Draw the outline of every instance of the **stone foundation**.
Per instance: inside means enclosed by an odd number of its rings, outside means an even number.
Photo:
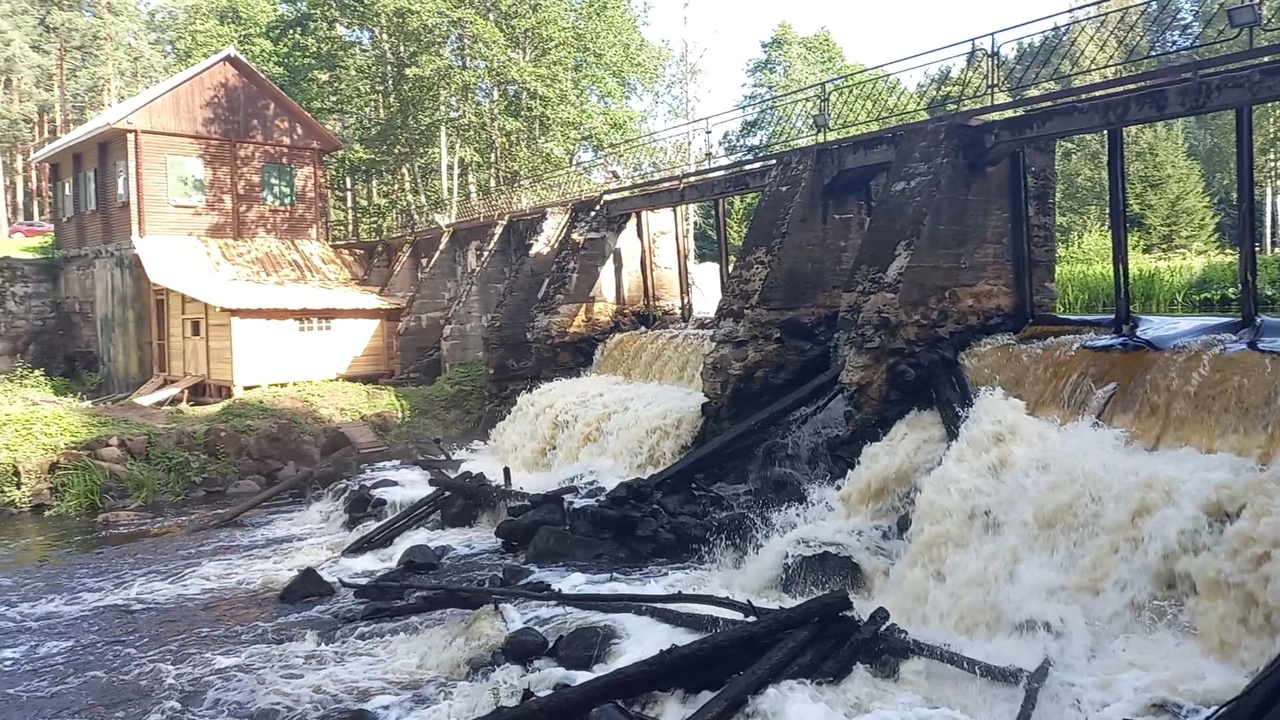
[[[51,259],[26,259],[0,258],[0,373],[9,372],[20,362],[61,374],[66,368],[66,346],[70,329],[61,311],[58,293],[58,261]]]

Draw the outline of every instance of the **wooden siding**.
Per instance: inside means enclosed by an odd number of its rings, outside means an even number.
[[[180,235],[233,237],[231,196],[232,180],[230,171],[232,146],[230,142],[192,139],[142,133],[140,139],[140,191],[146,226],[144,235]],[[168,195],[167,155],[198,157],[204,162],[204,205],[182,206],[171,204]]]
[[[184,359],[182,337],[182,315],[185,299],[185,295],[169,290],[167,306],[168,317],[167,330],[168,376],[172,378],[181,377],[183,373]]]
[[[206,312],[208,357],[208,382],[228,386],[234,385],[231,325],[231,314],[226,311],[208,307]]]
[[[76,151],[62,154],[52,160],[51,165],[56,166],[55,179],[72,179],[74,216],[65,220],[54,214],[53,222],[59,247],[66,249],[86,248],[90,246],[128,242],[133,236],[133,202],[121,204],[116,201],[114,169],[115,160],[127,160],[129,156],[127,136],[120,134],[100,143],[85,143],[76,147]],[[92,169],[97,171],[96,187],[97,201],[95,211],[85,211],[80,194],[81,177],[78,173]],[[131,167],[129,178],[132,186],[133,172]]]
[[[235,164],[237,180],[236,208],[238,217],[239,238],[270,237],[293,239],[319,236],[320,218],[313,151],[251,144],[236,143]],[[262,178],[263,166],[268,163],[288,165],[294,172],[295,205],[291,206],[269,206],[262,202]]]
[[[320,234],[321,220],[317,210],[317,178],[312,151],[224,141],[176,137],[143,132],[138,137],[142,201],[140,208],[145,226],[139,235],[188,235],[200,237],[249,239],[268,237],[286,239],[316,238]],[[184,206],[171,204],[168,197],[167,159],[169,155],[199,157],[204,163],[205,203],[199,206]],[[285,207],[266,206],[262,200],[262,168],[265,163],[287,164],[294,169],[296,204]]]
[[[331,317],[331,330],[317,332],[303,332],[298,329],[297,319],[315,315],[303,313],[273,313],[249,314],[234,313],[231,319],[231,334],[234,345],[233,365],[235,385],[245,387],[298,381],[323,380],[345,377],[384,375],[390,371],[386,347],[386,319],[382,316],[348,314],[342,317]]]
[[[240,73],[230,61],[224,61],[213,66],[147,105],[134,114],[132,126],[141,130],[177,134],[185,136],[241,140],[309,148],[322,146],[324,140],[284,104],[277,101],[272,91]]]

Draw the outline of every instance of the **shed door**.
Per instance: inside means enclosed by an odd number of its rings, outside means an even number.
[[[184,375],[193,376],[207,376],[208,372],[207,331],[205,318],[201,316],[195,317],[188,316],[183,318]]]

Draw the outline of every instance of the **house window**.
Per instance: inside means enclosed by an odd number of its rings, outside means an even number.
[[[203,337],[203,322],[199,319],[187,319],[187,337],[192,338],[198,338]]]
[[[294,206],[296,202],[294,172],[293,167],[283,164],[267,163],[262,166],[262,200],[265,206]]]
[[[97,210],[97,198],[96,169],[79,172],[79,206],[84,213]]]
[[[315,332],[328,331],[332,329],[332,322],[330,318],[298,318],[296,321],[299,332]]]
[[[73,193],[73,183],[71,179],[60,180],[56,184],[56,199],[58,216],[63,219],[71,218],[74,214]]]
[[[127,204],[129,196],[128,187],[128,167],[127,160],[117,160],[115,163],[115,195],[117,204]]]
[[[196,206],[203,205],[205,201],[205,170],[203,160],[197,157],[170,155],[166,157],[168,199],[170,204],[180,206]]]

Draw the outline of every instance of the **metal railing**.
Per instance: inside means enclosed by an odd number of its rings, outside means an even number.
[[[1231,26],[1226,9],[1240,5],[1240,0],[1149,0],[1116,6],[1114,0],[1099,1],[825,81],[818,84],[663,129],[597,150],[589,159],[461,201],[453,222],[463,222],[586,197],[683,173],[705,171],[800,146],[864,134],[924,119],[991,109],[1031,106],[1036,98],[1193,60],[1223,56],[1252,47],[1264,35],[1269,42],[1280,40],[1280,2],[1265,7],[1261,24],[1248,29]]]

